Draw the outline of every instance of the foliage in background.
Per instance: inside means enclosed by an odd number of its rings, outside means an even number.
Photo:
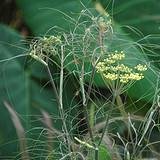
[[[19,148],[16,148],[17,144],[17,140],[15,130],[10,119],[7,111],[4,107],[4,101],[10,102],[14,109],[18,114],[27,132],[26,136],[30,137],[29,143],[35,147],[31,148],[28,148],[38,153],[38,147],[46,152],[45,146],[40,140],[38,146],[32,138],[36,140],[39,135],[38,132],[41,130],[42,124],[40,124],[40,110],[43,109],[51,114],[55,120],[52,125],[56,128],[61,130],[60,121],[56,120],[59,117],[57,107],[57,105],[54,100],[55,96],[51,89],[51,85],[48,83],[49,79],[47,74],[46,74],[44,66],[25,56],[28,50],[25,44],[23,44],[24,39],[21,37],[14,31],[2,25],[0,27],[1,42],[0,58],[1,60],[14,57],[14,56],[24,54],[24,57],[18,58],[0,63],[1,69],[0,74],[1,78],[0,89],[1,90],[0,97],[1,108],[3,114],[0,119],[3,122],[8,116],[6,123],[1,123],[0,124],[1,131],[0,138],[2,146],[1,147],[1,155],[7,155],[9,150],[12,152],[18,152]],[[109,51],[119,50],[123,50],[126,54],[127,59],[125,63],[134,66],[144,61],[148,66],[148,70],[145,74],[144,80],[136,83],[128,92],[128,96],[137,100],[143,99],[144,104],[152,102],[153,100],[156,88],[155,85],[157,81],[157,70],[154,66],[156,57],[158,57],[159,45],[158,46],[159,39],[158,35],[159,31],[159,4],[157,0],[151,1],[147,0],[117,1],[100,1],[113,18],[113,36],[108,38],[112,41],[106,41],[107,46]],[[25,20],[35,37],[47,35],[57,34],[57,30],[68,32],[75,27],[76,23],[75,19],[79,17],[79,13],[87,8],[93,8],[95,2],[84,0],[80,2],[75,0],[66,1],[62,0],[47,1],[39,0],[32,1],[30,0],[17,0],[17,3],[21,9]],[[78,101],[74,98],[77,91],[78,85],[77,81],[74,77],[74,75],[68,78],[68,74],[72,74],[73,68],[76,67],[72,64],[66,67],[66,77],[67,82],[65,83],[64,94],[65,99],[64,102],[70,108],[66,108],[66,111],[73,111],[67,121],[70,121],[76,112],[82,112],[74,106]],[[108,91],[102,79],[99,74],[96,74],[94,81],[94,85],[97,87],[104,88],[106,93]],[[57,83],[59,80],[59,70],[55,65],[52,70],[55,76],[54,79]],[[90,67],[86,69],[85,73],[89,73],[92,69]],[[89,82],[89,78],[85,78],[85,83]],[[93,12],[94,16],[100,15],[98,13]],[[4,144],[8,141],[12,145]],[[74,84],[76,85],[71,88],[70,84]],[[152,32],[150,32],[150,27],[152,26]],[[34,136],[29,134],[33,132]],[[77,21],[79,24],[82,21]],[[149,16],[147,12],[151,13]],[[142,106],[135,106],[138,108]],[[81,56],[81,53],[77,55]]]

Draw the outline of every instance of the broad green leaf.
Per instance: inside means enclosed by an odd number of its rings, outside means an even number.
[[[111,156],[108,150],[104,145],[100,145],[99,150],[99,159],[102,160],[111,160]]]
[[[83,6],[90,7],[91,5],[88,6],[88,1],[83,1],[84,6],[80,2],[78,1],[63,1],[65,0],[57,1],[49,1],[38,0],[40,1],[17,0],[18,5],[19,5],[23,12],[24,17],[27,23],[32,30],[35,35],[43,35],[50,29],[55,26],[63,27],[66,30],[71,27],[72,22],[75,23],[73,19],[76,17],[76,13],[80,13],[83,8],[85,7]],[[133,65],[140,62],[148,62],[148,61],[138,48],[135,43],[131,39],[121,28],[117,23],[114,23],[114,38],[110,46],[110,50],[125,50],[129,60],[126,60]],[[146,72],[145,79],[135,84],[132,88],[128,93],[131,97],[138,98],[143,97],[143,99],[148,101],[152,101],[155,90],[155,86],[152,84],[155,84],[157,78],[155,74],[150,70]],[[118,3],[123,13],[120,13],[126,16],[131,15],[134,13],[129,10],[126,11],[122,10],[123,8],[128,7],[134,6],[133,9],[139,4],[144,5],[147,0],[139,1],[128,1],[125,3],[120,3],[117,1],[114,3],[117,4]],[[96,74],[94,83],[95,85],[105,87],[104,83],[98,74]],[[118,21],[118,17],[120,17],[117,12],[115,19],[115,21],[121,22],[120,21],[123,17]],[[72,72],[73,66],[66,68]],[[87,72],[92,68],[87,67]],[[132,20],[133,16],[128,19]],[[116,13],[115,9],[113,13]],[[137,10],[134,10],[135,14]],[[142,12],[140,15],[143,16]],[[102,2],[105,4],[107,3]],[[141,88],[141,90],[138,89]],[[54,33],[54,28],[53,31]]]
[[[149,102],[152,102],[155,93],[157,80],[158,76],[156,70],[157,72],[157,67],[156,69],[154,65],[150,64],[150,61],[149,61],[147,56],[141,51],[140,50],[138,46],[130,37],[126,36],[125,32],[123,32],[119,25],[115,25],[114,29],[115,33],[113,41],[110,47],[112,47],[119,50],[123,50],[126,54],[126,57],[124,63],[130,66],[135,66],[138,64],[146,64],[148,65],[148,69],[145,73],[144,75],[145,75],[144,79],[141,80],[135,83],[128,91],[128,95],[134,98],[145,100]]]
[[[113,15],[114,20],[120,24],[125,32],[131,37],[138,43],[141,44],[144,50],[151,60],[155,60],[155,63],[158,67],[159,65],[160,64],[156,63],[158,57],[159,60],[159,54],[160,46],[159,48],[160,37],[159,32],[160,34],[160,14],[159,10],[160,6],[159,0],[133,0],[127,1],[129,0],[124,0],[108,1],[100,0],[108,12]]]
[[[11,102],[13,106],[15,106],[17,112],[22,114],[23,116],[27,115],[29,111],[27,107],[28,103],[28,99],[26,99],[27,95],[25,91],[26,88],[28,84],[27,78],[27,74],[24,70],[24,59],[20,63],[20,59],[16,58],[16,59],[5,61],[7,62],[1,62],[0,65],[1,67],[0,72],[1,84],[0,82],[1,92],[1,104],[2,104],[4,100],[9,101]],[[22,38],[14,31],[10,29],[5,26],[1,25],[0,28],[1,41],[0,46],[1,44],[0,55],[0,60],[3,60],[11,58],[15,56],[23,54],[23,49],[19,47],[25,47],[18,45],[18,44]]]
[[[27,136],[28,138],[32,137],[34,139],[29,143],[33,144],[36,139],[38,138],[41,131],[37,132],[36,131],[36,128],[39,127],[43,128],[42,122],[36,117],[41,115],[40,110],[42,109],[48,112],[56,121],[53,121],[53,124],[56,129],[62,130],[62,127],[57,104],[55,100],[55,96],[51,86],[49,83],[49,79],[44,67],[40,66],[42,70],[44,70],[46,76],[45,79],[34,76],[32,68],[33,66],[29,60],[30,64],[26,61],[26,57],[12,58],[19,55],[26,54],[26,47],[20,43],[24,39],[17,33],[13,30],[3,25],[0,25],[0,87],[0,106],[1,110],[0,123],[0,156],[8,155],[14,155],[18,152],[17,143],[17,135],[9,114],[4,106],[3,102],[6,101],[10,104],[17,113],[23,125],[27,132]],[[67,81],[64,85],[64,106],[65,110],[70,111],[70,113],[75,114],[75,110],[72,108],[75,104],[75,100],[73,99],[74,85],[70,88],[68,84],[71,82],[67,77]],[[67,124],[70,124],[70,117],[66,117]],[[53,78],[58,73],[53,72]],[[35,132],[36,132],[36,137],[31,135]],[[11,59],[11,60],[3,61],[6,59]],[[34,59],[32,62],[35,63]],[[33,148],[36,150],[38,148]],[[39,72],[39,70],[36,71]]]
[[[20,116],[24,126],[27,126],[29,120],[27,116],[27,115],[31,114],[30,113],[29,99],[26,90],[28,86],[28,79],[27,74],[24,70],[24,64],[20,63],[19,59],[14,59],[16,60],[5,61],[7,62],[0,63],[0,106],[1,110],[0,123],[0,132],[3,138],[1,138],[1,144],[2,148],[0,149],[2,153],[1,154],[6,156],[9,150],[10,152],[16,149],[15,145],[18,142],[14,141],[17,139],[16,136],[15,130],[10,119],[10,117],[7,111],[4,106],[3,102],[5,101],[9,102]],[[16,47],[22,38],[14,31],[6,27],[7,26],[0,25],[0,60],[5,60],[3,59],[11,58],[14,56],[19,55],[23,53],[23,49],[18,49],[20,48]],[[4,144],[6,143],[10,142],[9,143],[11,144]],[[13,43],[16,46],[12,46]]]
[[[41,0],[34,0],[36,1],[28,0],[17,0],[17,2],[21,9],[22,9],[25,20],[28,25],[32,30],[35,35],[43,35],[48,31],[51,29],[52,29],[54,33],[54,28],[55,26],[62,27],[69,30],[71,26],[70,25],[72,24],[68,23],[68,19],[69,20],[74,23],[76,22],[72,18],[77,16],[76,14],[83,9],[81,3],[84,3],[86,7],[90,2],[91,1],[82,0],[80,4],[80,0],[72,0],[68,1],[62,0],[56,1],[58,0],[53,1],[49,0],[45,1]],[[67,21],[66,19],[67,17]]]
[[[154,34],[158,33],[159,35],[160,15],[159,11],[160,5],[159,0],[129,0],[131,1],[125,0],[120,0],[112,1],[106,0],[107,1],[102,0],[99,0],[104,6],[109,13],[114,15],[113,16],[114,20],[122,25],[126,25],[129,26],[134,27],[140,30],[145,36]]]
[[[148,63],[151,59],[155,66],[159,66],[160,65],[156,62],[159,60],[159,51],[160,45],[159,47],[160,37],[159,33],[160,19],[160,11],[159,13],[160,4],[158,0],[130,0],[108,1],[100,0],[100,1],[106,9],[113,17],[114,21],[116,21],[120,25],[123,31],[120,32],[125,32],[127,35],[133,39],[133,43],[135,40],[135,46],[136,46],[141,50],[142,48],[142,51],[145,57],[149,56],[149,59],[146,58]],[[139,82],[134,85],[129,92],[129,95],[136,97],[135,95],[139,96],[140,99],[140,97],[144,97],[146,96],[147,101],[152,101],[152,100],[154,96],[157,78],[157,73],[154,73],[154,71],[155,67],[151,65],[149,71],[146,72],[145,79]],[[138,51],[135,50],[135,57],[138,58]],[[143,56],[139,59],[142,61],[144,60]]]

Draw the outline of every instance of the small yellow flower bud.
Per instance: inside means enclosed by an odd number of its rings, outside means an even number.
[[[139,71],[146,71],[147,69],[146,65],[143,65],[139,64],[133,68],[137,69]]]
[[[115,53],[109,54],[107,58],[97,64],[96,68],[98,72],[99,72],[107,79],[111,81],[119,80],[122,83],[127,83],[131,81],[136,81],[140,80],[144,78],[144,76],[141,72],[143,72],[147,70],[147,69],[146,65],[143,65],[139,64],[136,66],[132,68],[122,63],[121,65],[120,62],[120,61],[125,58],[125,55],[122,50],[121,52],[115,51]],[[137,72],[138,70],[139,72]]]

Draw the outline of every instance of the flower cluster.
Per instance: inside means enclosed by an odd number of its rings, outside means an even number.
[[[125,58],[125,55],[123,51],[119,52],[117,51],[113,52],[115,53],[109,54],[107,58],[99,62],[98,63],[96,67],[97,71],[101,73],[103,76],[105,78],[112,81],[117,80],[118,80],[122,83],[127,83],[131,81],[136,81],[140,80],[144,78],[143,72],[147,70],[147,69],[146,65],[139,64],[136,66],[132,68],[120,62]]]
[[[118,51],[114,51],[116,52],[109,55],[108,54],[108,59],[107,57],[104,61],[109,64],[111,64],[115,63],[115,62],[123,59],[124,57],[125,59],[125,55],[122,50],[119,54]]]
[[[108,32],[107,31],[111,28],[112,22],[108,14],[106,14],[105,17],[100,17],[97,19],[98,21],[97,20],[99,29],[102,33]]]
[[[32,57],[38,61],[46,65],[47,63],[45,62],[46,58],[50,56],[51,55],[55,55],[56,53],[56,48],[58,47],[55,47],[61,43],[60,37],[51,36],[49,37],[44,37],[37,40],[35,40],[31,43],[30,48],[30,53],[31,57]]]
[[[146,71],[147,69],[146,65],[143,65],[139,64],[133,68],[137,69],[139,71]]]

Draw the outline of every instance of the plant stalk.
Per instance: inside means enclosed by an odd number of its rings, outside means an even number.
[[[116,102],[119,110],[122,116],[126,118],[128,116],[124,108],[124,105],[120,96],[121,95],[117,95],[116,98]]]
[[[65,120],[63,105],[63,85],[64,71],[63,72],[64,66],[63,67],[64,59],[64,48],[65,47],[61,46],[61,64],[60,79],[60,85],[59,89],[60,87],[59,93],[59,97],[60,109],[60,113],[62,120],[64,130],[66,134],[66,138],[68,146],[69,153],[73,152],[72,151],[71,142],[69,134]]]
[[[71,153],[72,149],[71,145],[71,141],[69,135],[67,127],[65,120],[64,112],[63,107],[63,75],[64,75],[63,71],[64,55],[63,50],[63,46],[61,46],[61,64],[60,79],[59,94],[58,93],[57,89],[52,76],[50,69],[48,65],[46,65],[47,70],[50,80],[50,82],[51,84],[56,97],[56,99],[58,106],[60,114],[60,116],[62,120],[63,128],[66,136],[66,140],[68,148],[69,153]]]
[[[84,80],[84,63],[83,61],[82,67],[80,79],[80,84],[82,95],[83,106],[85,114],[85,116],[87,124],[88,130],[91,140],[93,147],[94,145],[95,153],[95,160],[98,160],[98,150],[94,142],[94,139],[92,129],[90,124],[90,120],[89,116],[90,116],[88,113],[87,109],[87,105],[89,100],[90,95],[92,86],[92,82],[94,77],[95,71],[95,66],[93,70],[92,70],[90,82],[88,89],[87,94],[86,96],[84,88],[84,82],[83,84]]]
[[[106,118],[104,128],[100,138],[100,140],[98,144],[98,148],[100,146],[103,140],[103,138],[105,134],[109,120],[109,115],[107,115]],[[116,97],[115,98],[115,94],[114,96],[113,94],[112,105],[114,105]]]

